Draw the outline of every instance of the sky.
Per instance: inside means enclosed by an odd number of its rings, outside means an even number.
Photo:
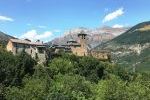
[[[28,38],[32,40],[40,39],[41,40],[45,42],[49,41],[57,37],[63,36],[65,31],[68,30],[80,27],[84,27],[93,29],[96,28],[104,26],[109,26],[117,28],[118,27],[125,27],[132,26],[138,23],[150,20],[150,0],[0,0],[0,31],[1,31],[7,34],[20,38]]]

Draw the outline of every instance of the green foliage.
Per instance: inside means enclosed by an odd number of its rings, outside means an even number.
[[[10,100],[14,99],[15,100],[43,100],[47,99],[54,100],[72,100],[87,99],[92,98],[93,94],[92,87],[93,85],[89,82],[84,79],[85,78],[77,75],[73,76],[67,75],[62,75],[60,74],[55,76],[55,79],[50,82],[50,80],[39,78],[38,80],[37,78],[25,79],[24,84],[25,84],[23,88],[11,87],[13,88],[7,88],[7,94],[6,99]]]
[[[77,57],[73,55],[65,54],[67,55],[62,55],[61,57],[53,59],[49,64],[49,72],[51,75],[52,76],[59,74],[57,73],[66,74],[78,74],[85,77],[88,80],[92,82],[98,82],[98,80],[100,80],[104,75],[104,69],[107,65],[105,62],[105,64],[96,59],[92,57]]]
[[[87,79],[93,82],[98,82],[98,80],[99,80],[103,77],[104,73],[104,67],[102,63],[98,60],[94,58],[90,57],[84,57],[80,59],[79,58],[79,63],[77,67],[78,67],[78,71],[79,75],[86,77],[86,79]]]
[[[85,78],[78,75],[62,75],[60,74],[56,76],[55,77],[52,88],[51,89],[50,94],[49,94],[52,99],[53,100],[79,100],[88,99],[92,98],[93,94],[92,87],[93,86],[90,82],[85,80]]]
[[[130,98],[127,100],[149,100],[150,98],[150,93],[149,95],[150,91],[150,87],[149,89],[148,87],[144,85],[139,82],[133,82],[131,83],[130,83],[128,87],[127,86],[126,90],[128,94],[128,98]]]
[[[97,88],[96,100],[125,100],[126,98],[126,93],[124,92],[125,90],[126,85],[125,82],[124,82],[115,76],[113,75],[112,74],[111,79],[103,80],[98,83]]]
[[[32,79],[26,79],[24,83],[25,84],[23,88],[12,87],[12,88],[9,87],[7,92],[6,99],[9,100],[13,100],[11,99],[16,100],[44,100],[46,99],[47,89],[47,85],[44,84],[47,84],[45,79],[36,79],[30,78]]]
[[[120,44],[134,44],[139,43],[137,44],[149,43],[150,41],[150,34],[149,36],[150,31],[149,30],[145,31],[139,31],[138,29],[142,28],[148,25],[150,25],[150,21],[146,22],[144,22],[137,25],[133,27],[129,30],[123,34],[117,37],[110,42],[112,42]]]
[[[1,100],[5,99],[5,93],[6,93],[4,85],[0,84],[0,100]]]
[[[40,65],[36,65],[35,61],[27,54],[23,53],[17,56],[12,55],[4,50],[0,50],[0,77],[0,92],[0,99],[15,100],[150,100],[150,73],[134,73],[130,72],[125,68],[118,65],[113,64],[106,62],[101,62],[95,58],[89,57],[78,57],[74,55],[68,54],[62,54],[49,61],[48,67],[44,67]]]
[[[55,58],[57,59],[53,59],[51,63],[49,65],[49,69],[48,67],[49,72],[51,75],[52,76],[59,74],[59,73],[64,74],[70,73],[74,73],[74,69],[75,71],[73,63],[69,60],[68,59],[60,58]]]
[[[20,55],[16,56],[15,56],[11,53],[4,51],[0,51],[0,77],[1,75],[0,79],[0,83],[1,83],[7,86],[12,85],[21,85],[22,78],[27,74],[31,74],[29,75],[33,74],[33,70],[34,72],[33,68],[36,63],[30,56],[25,53],[21,53]]]
[[[103,80],[99,81],[98,86],[97,84],[97,88],[96,99],[99,100],[149,100],[150,98],[150,85],[149,80],[142,81],[144,80],[141,78],[146,76],[141,76],[141,74],[133,81],[128,83],[120,79],[120,78],[113,75],[112,75],[110,79]]]
[[[128,67],[121,66],[117,64],[113,64],[104,62],[102,64],[104,67],[104,75],[103,79],[110,79],[112,75],[118,76],[120,79],[126,82],[128,82],[135,81],[136,77],[137,77],[138,73],[134,73],[131,69],[131,71],[129,71]]]

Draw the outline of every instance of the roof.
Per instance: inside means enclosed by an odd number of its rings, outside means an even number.
[[[84,31],[80,31],[82,32],[78,33],[78,36],[83,35],[87,36],[85,35],[87,35]]]
[[[77,43],[77,41],[73,39],[71,39],[67,41],[67,43],[72,42],[73,43]]]
[[[68,46],[82,46],[79,44],[71,44]]]
[[[44,44],[41,42],[31,42],[26,40],[14,39],[10,39],[11,42],[16,43],[24,44],[33,45],[42,46],[46,46],[46,44]]]

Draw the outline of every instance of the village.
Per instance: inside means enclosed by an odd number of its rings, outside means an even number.
[[[20,39],[10,39],[7,45],[7,51],[9,51],[16,55],[24,51],[28,54],[31,55],[32,58],[37,59],[39,60],[37,61],[41,64],[45,62],[47,62],[46,61],[50,55],[47,52],[48,49],[51,49],[52,52],[50,53],[57,54],[62,51],[67,53],[71,53],[77,56],[91,56],[98,59],[103,61],[110,60],[111,55],[109,51],[103,50],[94,50],[88,46],[87,41],[87,34],[83,31],[81,31],[81,32],[76,35],[78,35],[78,39],[77,40],[71,39],[68,40],[66,44],[67,45],[60,45],[52,44],[52,46],[50,47],[44,43],[39,40],[35,41],[37,42],[32,42],[31,40],[27,39],[22,40]]]

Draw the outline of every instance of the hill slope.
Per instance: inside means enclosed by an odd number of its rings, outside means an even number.
[[[6,45],[9,39],[13,38],[15,38],[11,36],[4,33],[0,31],[0,44]]]
[[[133,27],[126,32],[102,45],[97,46],[95,49],[99,50],[102,49],[110,50],[112,54],[112,57],[113,61],[119,63],[117,64],[122,64],[126,66],[130,66],[130,68],[132,68],[136,66],[137,70],[142,70],[149,69],[150,72],[150,21],[146,22],[144,22],[137,25]]]
[[[145,43],[150,42],[150,21],[148,22],[144,22],[137,25],[133,27],[123,34],[119,36],[112,40],[112,42],[118,43],[121,44],[137,44],[135,43],[141,44]]]

